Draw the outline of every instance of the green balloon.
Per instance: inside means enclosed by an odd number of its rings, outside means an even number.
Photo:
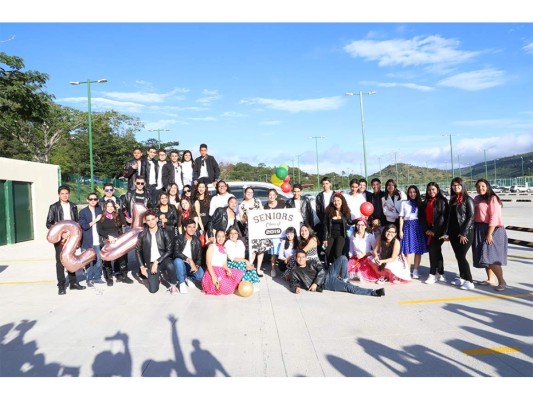
[[[288,170],[280,166],[276,170],[276,175],[279,179],[283,180],[288,174]]]
[[[279,168],[282,168],[287,170],[288,173],[289,170],[289,166],[286,164],[281,164]]]

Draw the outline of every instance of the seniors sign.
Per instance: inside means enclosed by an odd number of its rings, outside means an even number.
[[[279,239],[284,236],[285,230],[290,226],[294,227],[299,235],[300,226],[302,221],[300,211],[294,208],[292,209],[279,209],[257,210],[252,210],[248,211],[248,227],[249,243],[256,239]]]

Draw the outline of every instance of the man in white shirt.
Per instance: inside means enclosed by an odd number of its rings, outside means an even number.
[[[158,172],[156,156],[157,154],[157,149],[154,147],[149,147],[147,151],[146,164],[146,174],[145,174],[147,185],[147,190],[152,194],[155,192],[157,184],[157,174]]]
[[[100,252],[100,239],[98,234],[96,225],[102,216],[102,210],[98,205],[98,197],[96,193],[92,192],[87,195],[88,206],[82,209],[79,214],[79,223],[82,230],[82,240],[81,247],[82,251],[91,248],[95,250],[97,258],[85,267],[87,283],[87,287],[94,287],[94,283],[104,284],[105,282],[101,279],[102,273],[102,262]]]
[[[321,242],[325,241],[324,229],[325,211],[328,205],[332,203],[332,198],[333,192],[331,188],[331,181],[329,177],[322,177],[321,183],[323,191],[317,194],[315,201],[316,209],[316,213],[319,220],[320,221],[315,228],[318,234],[318,236]]]
[[[181,193],[183,186],[181,169],[181,165],[179,161],[178,162],[179,154],[175,149],[170,152],[170,162],[166,164],[163,168],[162,173],[163,173],[162,182],[164,187],[167,188],[169,185],[174,183],[178,185],[179,192]]]
[[[157,171],[157,183],[156,187],[157,191],[166,190],[166,187],[164,187],[162,177],[163,179],[163,167],[168,163],[167,156],[165,149],[160,149],[158,150]]]
[[[183,220],[183,225],[185,232],[183,235],[177,235],[174,240],[174,265],[176,269],[179,288],[180,293],[184,294],[188,292],[188,288],[186,282],[186,277],[195,282],[201,282],[204,274],[204,269],[200,266],[202,257],[201,250],[201,245],[200,241],[196,235],[196,225],[195,221],[191,219]]]

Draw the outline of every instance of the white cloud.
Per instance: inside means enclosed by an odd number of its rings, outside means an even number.
[[[478,127],[496,128],[498,129],[502,128],[515,129],[533,129],[533,120],[509,119],[502,118],[500,119],[470,120],[460,121],[456,121],[452,123],[459,126]]]
[[[132,102],[118,101],[113,100],[104,98],[96,97],[92,97],[91,100],[92,111],[105,110],[115,110],[121,112],[130,112],[134,113],[141,112],[145,110],[145,106],[142,104]],[[87,104],[87,97],[73,97],[67,98],[58,99],[58,102],[61,102],[69,104]]]
[[[146,103],[159,103],[163,102],[169,98],[173,97],[177,94],[187,93],[189,89],[180,88],[176,88],[171,91],[166,93],[134,92],[101,92],[105,95],[110,98],[122,101],[130,101]],[[183,100],[184,98],[183,96],[179,96],[178,99]]]
[[[378,61],[378,66],[393,66],[397,65],[404,66],[437,65],[450,65],[463,63],[476,57],[479,53],[459,50],[460,41],[453,39],[447,39],[437,35],[431,36],[417,36],[411,39],[396,39],[379,41],[373,40],[356,40],[345,46],[344,50],[354,58],[362,58],[369,61]]]
[[[204,89],[203,92],[204,97],[198,99],[197,102],[202,103],[210,103],[223,97],[219,94],[218,90],[210,90]]]
[[[461,73],[446,78],[438,82],[438,86],[446,86],[471,91],[482,90],[502,85],[506,80],[503,71],[491,68]]]
[[[240,117],[244,117],[246,115],[241,113],[229,111],[228,112],[224,112],[220,115],[223,117],[236,118]]]
[[[259,124],[262,125],[272,126],[276,125],[280,125],[282,122],[283,121],[276,120],[273,120],[269,121],[260,121]]]
[[[361,82],[362,84],[373,85],[380,87],[394,88],[395,87],[406,88],[425,92],[435,90],[432,87],[413,83],[387,82],[369,82],[363,81],[365,82]]]
[[[188,118],[188,120],[197,121],[214,121],[218,120],[214,117],[191,117],[193,118]]]
[[[270,109],[286,111],[291,112],[312,111],[335,110],[340,108],[344,103],[344,99],[338,95],[334,97],[313,99],[299,100],[268,99],[266,98],[253,98],[241,100],[240,104],[250,104],[248,105],[258,104],[263,105]]]
[[[533,54],[533,42],[532,42],[528,44],[523,47],[522,50],[523,50],[527,53],[529,54]]]

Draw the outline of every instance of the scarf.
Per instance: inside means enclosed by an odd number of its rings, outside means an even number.
[[[191,210],[184,210],[182,213],[182,219],[184,220],[189,218],[189,213],[190,213],[189,211]]]
[[[106,218],[109,219],[113,219],[113,213],[106,212]]]
[[[426,222],[427,220],[428,225],[432,226],[434,221],[433,220],[433,212],[434,204],[437,198],[435,197],[433,198],[429,198],[427,201],[426,209],[425,210]]]
[[[415,201],[416,200],[410,199],[409,198],[409,203],[411,207],[411,213],[414,214],[417,212],[417,205]]]
[[[458,195],[457,194],[456,201],[456,205],[458,206],[462,205],[463,201],[463,197],[462,193]]]
[[[216,243],[218,249],[220,253],[225,254],[226,254],[225,248],[223,244],[220,244]]]

